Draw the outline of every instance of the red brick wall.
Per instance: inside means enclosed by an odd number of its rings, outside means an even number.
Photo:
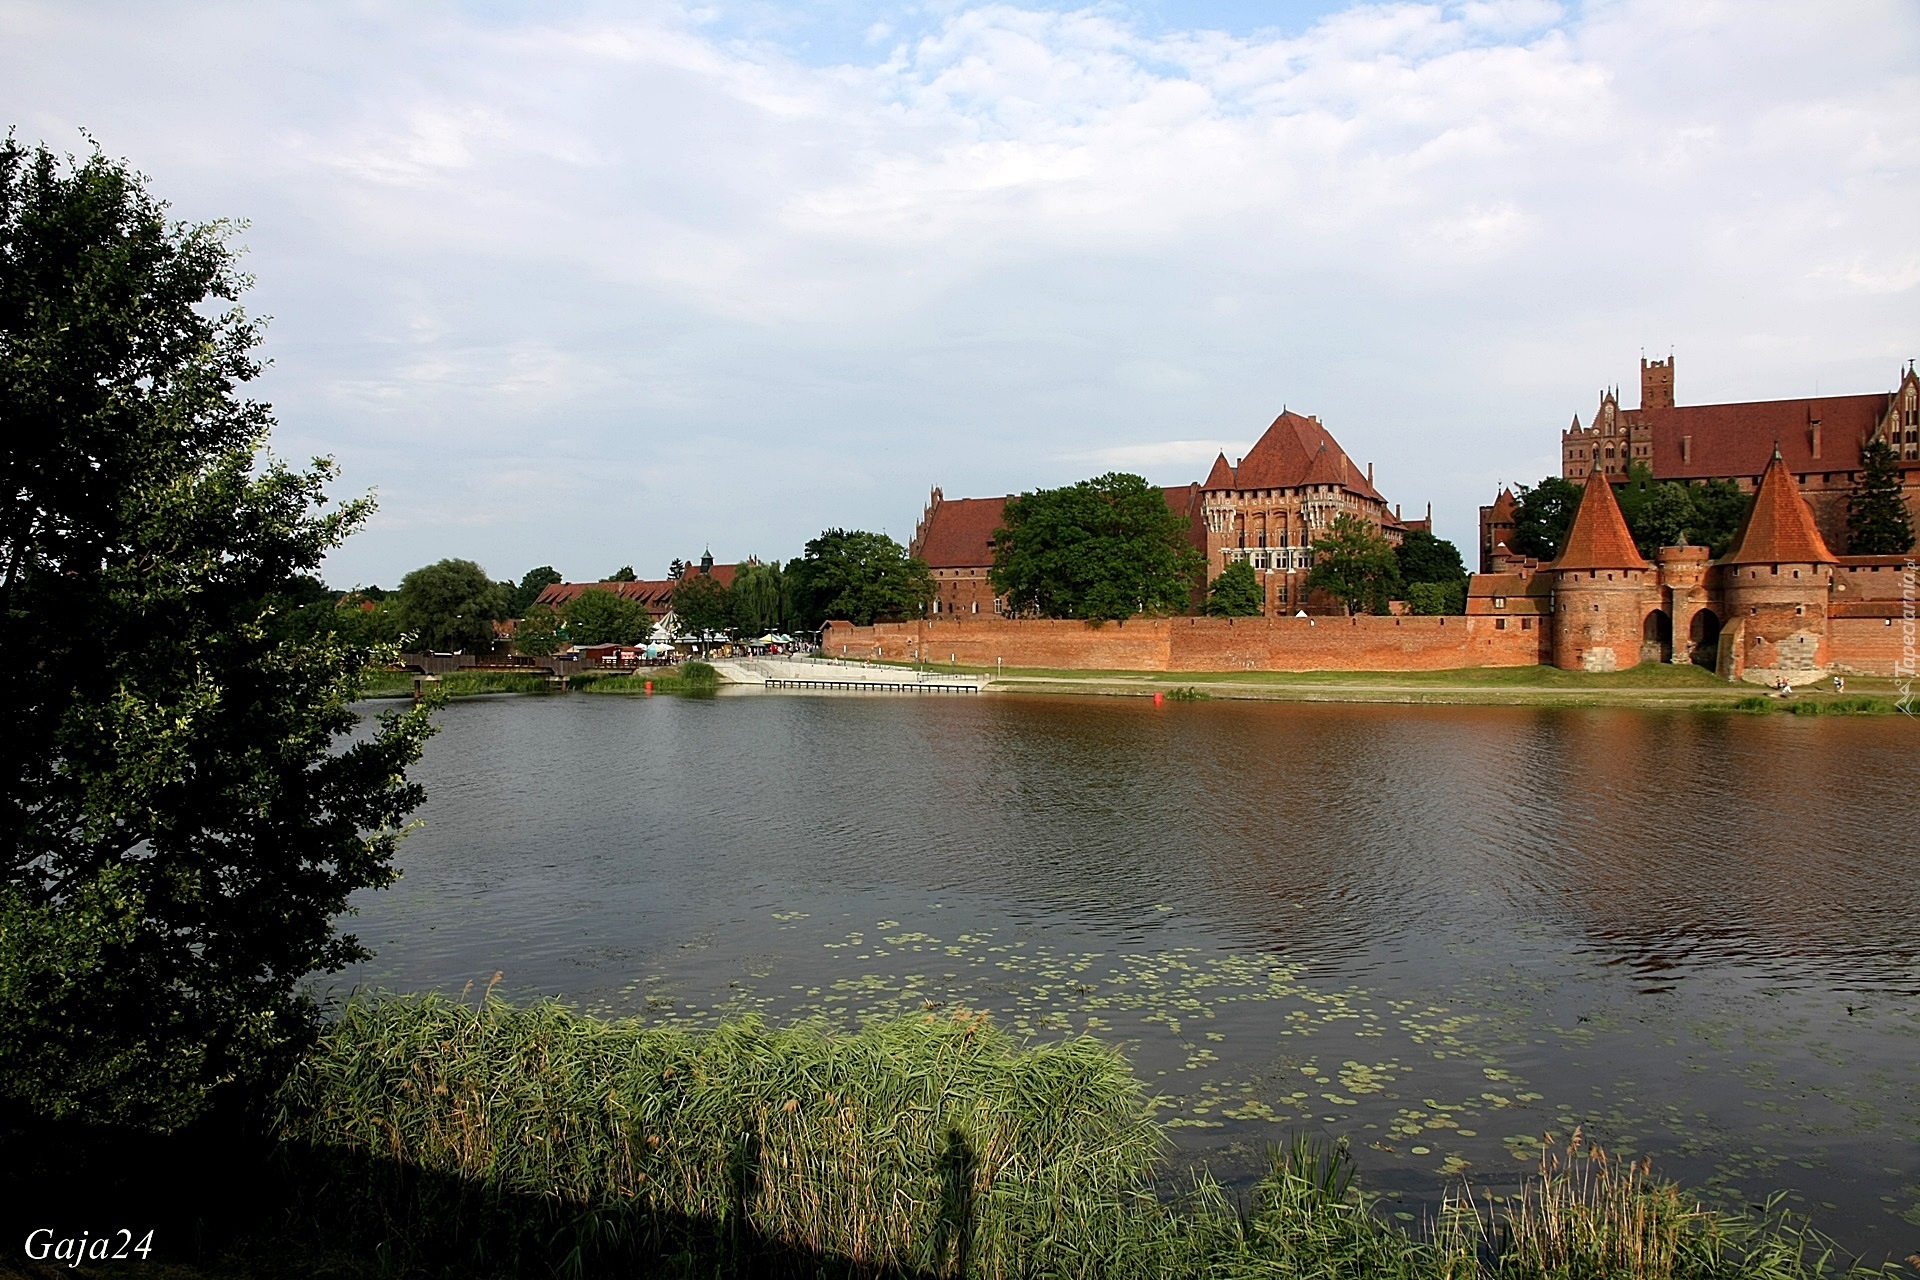
[[[1887,618],[1833,618],[1828,621],[1828,646],[1831,663],[1859,673],[1882,675],[1897,675],[1896,664],[1902,659],[1906,633],[1902,617]]]
[[[1404,671],[1535,665],[1543,661],[1546,633],[1537,620],[1447,617],[1362,617],[1204,619],[1200,618],[1141,619],[1098,626],[1059,620],[941,619],[863,627],[834,622],[823,640],[828,655],[906,659],[918,655],[932,662],[956,661],[977,666],[1037,667],[1147,671],[1314,670]]]

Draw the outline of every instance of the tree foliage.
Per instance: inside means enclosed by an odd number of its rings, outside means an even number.
[[[522,618],[536,602],[546,587],[562,583],[564,579],[554,566],[548,565],[529,570],[512,590],[507,604],[507,617]]]
[[[1210,616],[1240,617],[1260,615],[1264,609],[1264,594],[1256,573],[1248,561],[1239,560],[1227,565],[1211,584],[1204,612]]]
[[[1657,481],[1644,463],[1635,462],[1614,492],[1623,516],[1640,552],[1651,559],[1662,546],[1705,545],[1715,557],[1726,554],[1753,499],[1731,480],[1719,479],[1693,482]],[[1582,487],[1560,477],[1548,477],[1535,487],[1520,487],[1515,532],[1508,542],[1513,551],[1545,561],[1553,560],[1563,545],[1582,497]]]
[[[1402,542],[1394,551],[1400,579],[1405,583],[1451,583],[1465,578],[1466,572],[1459,549],[1451,542],[1423,529],[1411,529],[1406,532]]]
[[[236,302],[245,285],[226,224],[172,225],[140,176],[100,156],[66,161],[7,139],[0,147],[0,422],[6,423],[0,513],[0,711],[7,723],[0,795],[0,1100],[45,1114],[169,1131],[195,1117],[218,1087],[265,1082],[311,1026],[312,1008],[295,987],[309,972],[336,970],[366,953],[332,925],[354,891],[389,883],[396,840],[422,793],[404,778],[430,729],[425,706],[387,716],[365,734],[353,709],[366,669],[389,654],[338,629],[289,626],[287,614],[326,554],[368,518],[370,501],[328,505],[329,461],[297,470],[265,454],[271,411],[241,392],[258,374],[259,325]]]
[[[614,590],[589,587],[567,603],[563,615],[566,639],[573,643],[586,645],[643,643],[651,637],[655,625],[650,612],[642,602],[624,598]]]
[[[557,652],[566,640],[566,619],[550,605],[536,604],[525,611],[514,632],[514,645],[521,653],[537,657],[545,657]]]
[[[1421,529],[1406,531],[1403,541],[1395,550],[1397,571],[1410,611],[1418,615],[1465,614],[1467,577],[1460,552],[1452,542]]]
[[[632,565],[625,565],[600,581],[607,582],[622,583],[638,581],[637,575]]]
[[[1852,486],[1848,507],[1848,552],[1855,555],[1901,555],[1914,547],[1915,537],[1912,517],[1904,498],[1895,450],[1883,439],[1868,441],[1862,452],[1862,470]]]
[[[885,534],[854,530],[828,529],[807,543],[802,556],[786,565],[794,624],[807,631],[816,630],[829,620],[844,620],[860,625],[923,616],[933,599],[934,588],[930,570],[923,561],[909,556],[905,548]]]
[[[1175,613],[1187,610],[1205,557],[1187,541],[1187,520],[1168,506],[1163,491],[1134,474],[1110,473],[1063,488],[1034,491],[1008,500],[1003,512],[1003,527],[995,532],[995,558],[990,577],[995,591],[1007,596],[1013,612],[1065,618],[1122,619],[1139,612]]]
[[[413,570],[403,578],[396,596],[401,627],[419,647],[430,650],[486,651],[494,639],[493,621],[508,617],[507,590],[489,577],[481,566],[470,560],[450,558]]]
[[[1349,512],[1336,515],[1329,529],[1312,544],[1314,563],[1306,584],[1309,591],[1326,591],[1351,614],[1361,609],[1379,613],[1386,612],[1388,599],[1399,584],[1395,548],[1374,524]]]
[[[1516,497],[1515,528],[1507,543],[1513,552],[1545,562],[1553,559],[1559,552],[1570,529],[1581,498],[1581,487],[1573,481],[1550,475],[1534,486],[1519,485]]]
[[[785,631],[791,626],[791,585],[779,562],[755,563],[751,561],[738,566],[730,591],[734,625],[740,635],[746,637]]]
[[[672,607],[682,633],[695,637],[704,647],[709,641],[709,637],[730,634],[734,624],[732,603],[728,588],[711,574],[694,569],[684,574],[675,585],[672,596]]]

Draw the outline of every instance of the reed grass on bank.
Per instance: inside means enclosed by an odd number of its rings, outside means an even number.
[[[672,666],[641,669],[630,673],[582,673],[569,678],[568,688],[593,693],[643,695],[647,693],[691,693],[704,694],[716,691],[721,682],[717,670],[706,662],[690,660]]]
[[[1377,1214],[1341,1150],[1299,1142],[1280,1152],[1247,1205],[1202,1176],[1185,1197],[1158,1198],[1151,1188],[1167,1146],[1140,1083],[1114,1050],[1087,1039],[1023,1047],[976,1014],[931,1015],[837,1035],[813,1023],[776,1030],[751,1017],[707,1032],[582,1017],[553,1002],[520,1009],[489,998],[476,1006],[430,997],[356,999],[345,1006],[284,1092],[280,1134],[305,1157],[320,1231],[355,1230],[396,1269],[596,1274],[616,1266],[651,1273],[984,1277],[1468,1280],[1799,1280],[1838,1271],[1817,1238],[1778,1220],[1757,1221],[1708,1211],[1640,1165],[1619,1165],[1582,1143],[1550,1155],[1520,1204],[1476,1204],[1463,1192],[1421,1238]]]

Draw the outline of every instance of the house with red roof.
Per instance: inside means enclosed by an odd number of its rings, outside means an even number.
[[[581,582],[552,584],[542,590],[535,603],[559,610],[586,591],[610,591],[621,598],[643,603],[657,625],[671,612],[673,591],[679,579],[668,578],[655,580]],[[738,566],[733,564],[715,564],[709,551],[697,562],[687,563],[686,573],[710,575],[724,587],[730,588]]]

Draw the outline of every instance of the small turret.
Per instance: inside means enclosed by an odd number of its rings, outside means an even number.
[[[1735,633],[1720,674],[1767,683],[1785,676],[1789,681],[1817,676],[1829,662],[1827,614],[1834,558],[1777,447],[1731,550],[1717,562],[1728,617],[1724,626]]]
[[[1609,671],[1638,665],[1647,646],[1660,644],[1661,618],[1658,580],[1652,564],[1639,553],[1605,474],[1598,469],[1589,472],[1578,511],[1557,558],[1542,569],[1554,575],[1553,662],[1568,670]]]

